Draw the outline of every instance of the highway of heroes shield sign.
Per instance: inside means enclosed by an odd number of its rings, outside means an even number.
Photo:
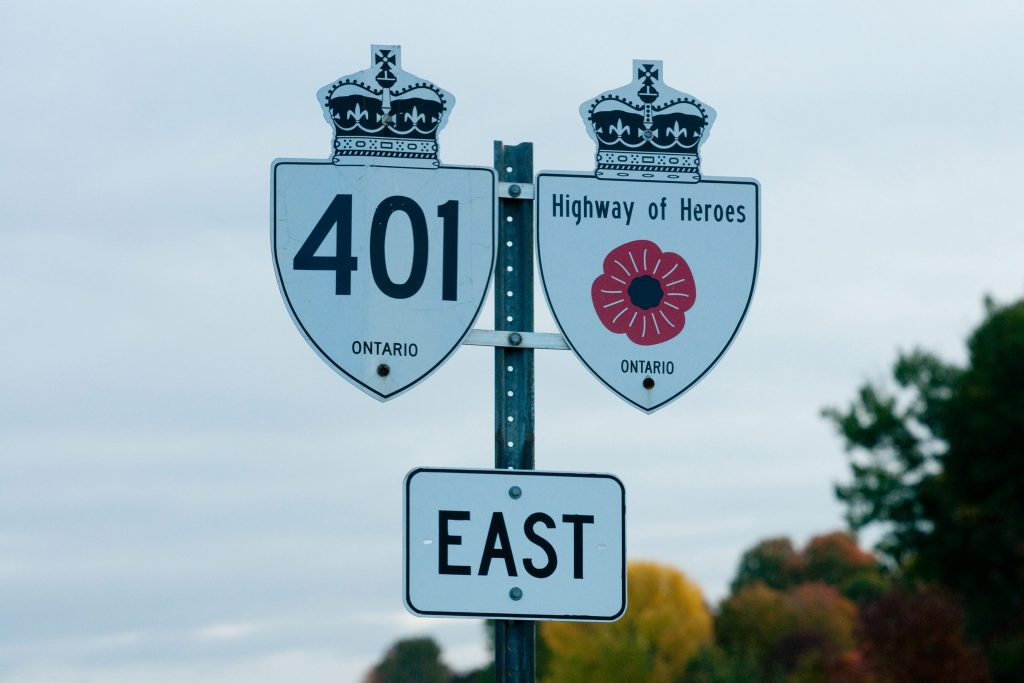
[[[541,172],[537,179],[537,250],[543,285],[549,306],[570,347],[593,374],[624,400],[649,414],[672,401],[698,382],[719,360],[738,332],[752,297],[759,261],[759,185],[754,179],[705,177],[694,183],[600,179],[591,174]]]
[[[492,168],[443,166],[434,169],[359,165],[336,165],[329,161],[281,159],[272,168],[272,249],[278,281],[293,320],[313,349],[337,372],[371,396],[383,401],[397,396],[436,370],[458,347],[480,312],[493,270],[496,205],[496,177]]]

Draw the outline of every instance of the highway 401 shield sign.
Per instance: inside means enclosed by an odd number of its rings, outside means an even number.
[[[272,249],[279,285],[292,318],[310,345],[334,370],[379,401],[393,398],[431,374],[458,348],[479,313],[489,285],[495,255],[496,177],[491,168],[439,165],[436,137],[455,101],[449,93],[401,69],[398,46],[372,46],[372,67],[325,86],[318,94],[324,114],[334,130],[334,150],[331,160],[279,159],[272,166]]]
[[[691,96],[669,88],[661,82],[661,63],[653,60],[634,61],[634,82],[584,103],[580,110],[598,147],[595,174],[543,172],[538,175],[536,190],[538,256],[545,294],[553,314],[571,348],[594,375],[627,402],[651,413],[681,395],[709,372],[735,338],[751,301],[757,274],[760,248],[759,185],[754,179],[702,177],[698,149],[714,119],[714,110]]]

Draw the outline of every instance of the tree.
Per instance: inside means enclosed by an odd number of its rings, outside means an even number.
[[[852,535],[844,532],[835,532],[813,537],[804,549],[802,555],[805,581],[821,582],[838,588],[844,596],[859,603],[868,601],[882,595],[887,587],[887,583],[874,556],[860,548]]]
[[[855,400],[844,410],[829,408],[822,412],[832,422],[843,438],[850,457],[853,482],[835,487],[836,496],[847,506],[846,518],[852,529],[858,531],[872,524],[881,524],[884,534],[877,548],[893,567],[903,566],[930,531],[926,510],[934,498],[933,481],[945,448],[944,436],[945,414],[959,371],[931,354],[918,350],[898,358],[893,370],[898,392],[870,384],[861,387]]]
[[[821,582],[838,588],[843,595],[859,603],[878,597],[887,590],[887,581],[875,557],[859,547],[855,538],[849,533],[839,531],[812,537],[803,550],[797,550],[788,537],[770,538],[759,542],[742,555],[736,575],[731,585],[733,594],[749,584],[760,583],[774,589],[784,591],[805,582]]]
[[[623,681],[644,681],[648,683],[672,683],[684,673],[687,663],[700,648],[711,641],[711,617],[698,588],[676,569],[649,562],[631,562],[628,567],[628,605],[626,613],[619,621],[611,623],[543,622],[540,633],[550,650],[550,659],[544,683],[619,683]]]
[[[881,683],[984,683],[989,680],[984,659],[965,642],[962,614],[950,598],[934,587],[911,591],[896,589],[863,610],[859,631],[866,657]]]
[[[754,583],[744,587],[722,602],[716,622],[716,633],[720,644],[733,661],[754,661],[761,681],[791,680],[803,683],[845,680],[863,680],[855,677],[850,660],[854,647],[854,633],[858,609],[835,588],[821,583],[803,583],[783,593],[762,583]]]
[[[750,657],[732,657],[726,654],[721,648],[711,645],[702,647],[688,663],[685,674],[676,681],[676,683],[751,683],[758,680],[758,670],[755,662]]]
[[[845,655],[854,649],[854,632],[858,614],[856,606],[849,600],[843,597],[836,588],[822,583],[805,583],[789,591],[786,596],[786,607],[788,614],[788,631],[784,634],[776,654],[776,660],[784,670],[793,674],[789,677],[801,683],[827,683],[836,679],[831,673],[845,664]]]
[[[968,339],[968,363],[961,369],[921,350],[899,356],[893,371],[895,386],[864,385],[848,408],[824,411],[844,439],[851,459],[852,481],[835,489],[839,498],[847,505],[847,519],[854,530],[875,524],[885,531],[878,550],[909,580],[936,582],[953,590],[965,601],[969,630],[996,658],[992,664],[999,680],[1021,680],[1024,645],[1024,467],[1020,466],[1024,449],[1024,300],[1001,307],[987,300],[984,320]]]
[[[969,365],[961,375],[945,414],[945,434],[948,446],[936,484],[939,504],[929,515],[935,530],[918,549],[920,574],[949,586],[965,598],[974,629],[985,638],[1008,633],[1024,634],[1024,423],[1024,300],[1003,309],[990,305],[988,317],[969,340]]]
[[[876,571],[876,560],[871,554],[861,549],[850,534],[841,531],[812,537],[803,551],[805,574],[808,580],[821,582],[837,587],[841,587],[852,579],[866,572]]]
[[[783,593],[761,582],[743,586],[721,603],[715,624],[717,641],[731,657],[749,659],[757,663],[763,672],[771,668],[770,664],[790,626],[791,620]]]
[[[730,588],[734,593],[742,587],[759,581],[772,589],[784,590],[800,582],[804,574],[804,560],[796,550],[791,540],[785,536],[763,540],[745,552],[741,558],[737,574]]]
[[[367,675],[365,679],[366,683],[446,683],[449,679],[450,674],[447,668],[440,660],[441,649],[431,637],[400,640],[392,645],[380,663],[375,666]]]

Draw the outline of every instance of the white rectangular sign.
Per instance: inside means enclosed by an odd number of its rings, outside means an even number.
[[[612,475],[544,472],[517,470],[473,470],[418,468],[406,475],[404,491],[404,603],[414,615],[540,620],[615,621],[626,609],[625,498],[623,483]]]

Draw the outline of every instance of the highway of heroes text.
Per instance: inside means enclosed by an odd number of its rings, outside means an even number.
[[[630,225],[633,218],[634,210],[638,208],[635,201],[593,199],[586,195],[581,198],[567,193],[551,193],[551,217],[575,219],[575,224],[578,225],[585,219],[625,220],[625,225]],[[692,198],[680,197],[678,203],[673,207],[674,217],[683,222],[713,222],[744,223],[747,218],[747,207],[742,204],[725,204],[706,202],[694,202]],[[649,220],[668,220],[668,197],[662,197],[659,201],[651,202],[645,207],[641,208],[638,218],[646,214]]]

